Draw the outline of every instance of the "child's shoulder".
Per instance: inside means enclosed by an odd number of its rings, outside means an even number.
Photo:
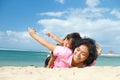
[[[60,46],[56,46],[56,47],[53,53],[56,54],[54,53],[63,54],[70,54],[71,55],[72,54],[72,50],[66,47]]]

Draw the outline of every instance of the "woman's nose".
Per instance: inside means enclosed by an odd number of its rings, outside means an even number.
[[[81,56],[81,52],[80,50],[77,54],[78,58],[79,57]]]

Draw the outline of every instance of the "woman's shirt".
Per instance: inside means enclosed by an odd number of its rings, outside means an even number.
[[[72,55],[72,50],[66,47],[60,46],[56,46],[56,47],[53,52],[53,55],[58,57],[56,59],[54,62],[53,68],[70,68],[71,67]]]

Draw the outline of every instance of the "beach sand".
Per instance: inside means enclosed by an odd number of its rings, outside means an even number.
[[[52,69],[48,68],[38,67],[33,66],[23,67],[7,66],[5,67],[0,67],[0,80],[120,80],[120,65],[119,67],[105,66],[95,66],[83,68],[56,68]]]

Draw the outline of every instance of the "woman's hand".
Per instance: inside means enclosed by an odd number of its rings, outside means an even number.
[[[28,28],[28,31],[31,36],[37,33],[36,32],[33,28],[32,28]]]

